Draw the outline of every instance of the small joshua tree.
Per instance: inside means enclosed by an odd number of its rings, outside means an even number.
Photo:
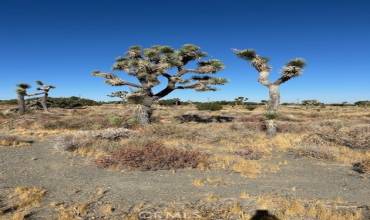
[[[112,97],[114,97],[112,98],[116,97],[121,99],[123,104],[124,103],[127,101],[127,96],[128,92],[126,91],[115,91],[117,92],[113,92],[107,96]]]
[[[168,46],[163,46],[159,45],[144,49],[139,46],[134,46],[130,47],[125,55],[117,59],[113,66],[113,70],[122,71],[137,78],[138,83],[134,83],[126,81],[120,78],[116,74],[110,73],[106,73],[98,71],[94,71],[91,75],[102,77],[106,79],[105,83],[115,86],[127,86],[136,90],[127,95],[128,102],[138,104],[137,117],[139,123],[144,124],[150,123],[152,111],[152,104],[156,101],[164,97],[175,90],[188,89],[193,89],[197,91],[214,91],[217,89],[212,85],[222,85],[226,83],[225,79],[211,76],[224,68],[223,64],[218,60],[213,59],[209,60],[200,60],[207,55],[197,45],[187,44],[178,49],[174,49]],[[167,78],[167,84],[162,90],[155,92],[152,90],[161,83],[160,77]],[[197,66],[195,69],[187,68],[187,64],[198,59]],[[193,74],[189,77],[186,77],[190,74]]]
[[[297,58],[290,61],[284,65],[281,71],[281,76],[274,82],[269,82],[269,76],[271,69],[270,65],[268,63],[268,58],[260,56],[253,50],[249,49],[245,50],[236,50],[235,48],[234,53],[239,57],[250,62],[253,67],[259,72],[259,77],[258,82],[265,86],[269,89],[269,93],[268,110],[266,116],[268,120],[266,122],[267,132],[269,136],[274,136],[276,133],[276,125],[273,119],[276,117],[278,109],[280,102],[280,94],[279,89],[280,85],[289,80],[300,75],[305,65],[305,61],[303,59]]]
[[[245,103],[246,101],[247,103],[248,98],[246,98],[241,96],[234,99],[234,104],[237,105],[244,105]]]
[[[43,92],[35,94],[33,95],[38,95],[42,94],[44,95],[40,98],[40,102],[44,110],[44,111],[48,111],[47,102],[48,97],[50,89],[54,89],[57,87],[50,85],[46,85],[41,81],[37,80],[36,83],[39,87],[36,89]]]
[[[27,91],[30,87],[30,85],[23,83],[19,84],[17,86],[16,94],[17,92],[18,109],[19,114],[25,114],[26,111],[25,96],[28,96]]]

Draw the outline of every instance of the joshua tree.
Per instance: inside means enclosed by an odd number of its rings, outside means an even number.
[[[127,101],[127,96],[128,92],[126,91],[115,91],[117,92],[113,92],[107,96],[112,97],[116,97],[121,99],[123,104],[124,103]]]
[[[138,83],[134,83],[123,80],[113,73],[106,73],[95,70],[92,74],[106,79],[105,83],[115,86],[127,86],[136,90],[127,95],[128,102],[138,104],[137,115],[138,121],[142,124],[146,124],[150,123],[152,108],[152,104],[156,101],[164,97],[175,90],[184,89],[193,89],[197,91],[214,91],[217,89],[212,85],[222,85],[226,83],[226,79],[209,76],[223,69],[223,64],[218,60],[213,59],[209,60],[201,60],[207,55],[197,45],[187,44],[178,49],[174,49],[168,46],[163,46],[159,45],[144,49],[139,46],[133,46],[129,48],[126,54],[122,57],[117,58],[113,66],[113,70],[122,71],[137,78]],[[160,77],[167,78],[167,84],[162,90],[155,92],[152,90],[161,83]],[[196,68],[192,69],[186,67],[190,62],[198,60]],[[192,74],[189,78],[186,76]]]
[[[41,93],[32,94],[34,95],[38,95],[43,94],[43,95],[40,100],[42,106],[44,110],[44,111],[48,111],[47,102],[48,96],[50,89],[53,89],[57,87],[50,85],[46,85],[41,81],[37,80],[36,83],[39,87],[36,89],[42,91]]]
[[[179,98],[175,98],[173,99],[175,103],[175,105],[181,105],[181,100]]]
[[[245,104],[245,102],[249,99],[241,96],[234,99],[235,106],[236,105],[241,105]]]
[[[23,83],[17,85],[17,91],[16,89],[17,94],[18,106],[18,110],[19,114],[24,114],[26,110],[25,97],[26,96],[28,96],[27,91],[30,87],[30,85]]]
[[[269,136],[274,136],[276,133],[276,125],[273,120],[276,116],[280,102],[280,94],[279,89],[280,85],[289,80],[300,75],[305,65],[305,61],[303,59],[297,58],[290,61],[284,65],[281,71],[281,76],[274,82],[269,82],[269,76],[271,69],[270,65],[268,63],[269,59],[265,57],[259,56],[255,51],[250,49],[244,50],[236,50],[235,48],[234,53],[239,57],[250,62],[253,67],[259,72],[259,77],[258,82],[265,86],[269,89],[268,111],[266,115],[268,120],[266,122],[267,132]]]

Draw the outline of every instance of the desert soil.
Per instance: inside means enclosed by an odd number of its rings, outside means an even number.
[[[356,206],[370,205],[370,180],[368,176],[358,174],[348,166],[306,158],[297,159],[288,153],[275,153],[273,157],[265,160],[269,163],[276,164],[280,162],[287,161],[277,172],[263,174],[256,178],[243,177],[239,174],[220,170],[203,171],[199,170],[157,171],[153,172],[129,171],[122,172],[97,168],[93,161],[72,154],[68,152],[61,152],[54,148],[53,143],[49,142],[36,142],[32,146],[16,147],[0,147],[0,197],[9,187],[24,186],[35,186],[42,187],[48,191],[43,204],[60,203],[72,203],[85,202],[94,197],[99,190],[104,192],[100,202],[109,202],[124,207],[144,201],[158,202],[190,201],[199,199],[209,194],[215,194],[222,198],[239,197],[243,191],[251,195],[257,195],[267,193],[282,196],[288,195],[299,198],[333,200],[340,198],[347,202]],[[197,187],[192,184],[193,180],[200,178],[221,178],[223,183],[216,186],[206,185],[202,187]],[[35,219],[50,216],[50,209],[40,208],[33,216]]]

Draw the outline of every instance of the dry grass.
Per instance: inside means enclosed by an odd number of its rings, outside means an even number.
[[[352,107],[307,108],[296,106],[282,106],[277,122],[280,133],[272,139],[266,137],[263,130],[263,121],[264,107],[260,106],[252,112],[244,108],[226,106],[221,111],[213,112],[201,112],[206,117],[226,116],[234,118],[233,122],[225,123],[180,123],[175,116],[200,114],[193,105],[169,107],[157,106],[154,112],[155,123],[144,128],[136,127],[137,135],[115,140],[100,138],[76,138],[76,131],[85,130],[120,127],[120,126],[133,127],[128,123],[133,110],[128,106],[116,105],[104,105],[75,110],[52,109],[52,114],[45,114],[41,112],[35,112],[19,120],[14,116],[4,116],[0,118],[1,127],[9,133],[17,135],[31,135],[35,137],[46,137],[67,134],[64,141],[75,154],[90,157],[94,159],[105,157],[126,148],[141,148],[150,142],[159,142],[169,149],[176,149],[184,151],[193,151],[203,152],[210,155],[212,168],[220,168],[235,171],[245,176],[254,177],[265,171],[269,172],[278,171],[279,167],[265,167],[263,160],[270,157],[275,151],[292,151],[299,156],[350,164],[370,158],[370,151],[366,150],[369,143],[369,110]],[[30,128],[24,130],[25,123]]]
[[[269,218],[255,218],[258,219],[278,219],[282,220],[299,219],[336,220],[360,220],[364,219],[361,208],[349,205],[343,202],[333,201],[307,200],[303,200],[286,197],[281,197],[269,195],[253,196],[247,194],[243,196],[242,200],[234,199],[223,199],[214,194],[210,194],[205,196],[202,200],[192,203],[173,203],[156,205],[148,203],[140,203],[131,208],[130,211],[124,214],[123,219],[140,219],[140,217],[148,219],[232,219],[251,220],[255,213],[268,213]]]
[[[77,220],[82,218],[80,217],[83,217],[87,215],[88,209],[90,204],[88,203],[83,203],[79,204],[75,204],[67,206],[63,206],[57,207],[58,216],[57,219],[60,220]]]
[[[224,180],[225,179],[214,177],[206,177],[208,178],[195,179],[192,181],[192,185],[196,187],[211,186],[218,186],[230,184]]]
[[[334,219],[339,220],[359,220],[363,219],[362,211],[355,207],[331,201],[318,201],[300,200],[296,199],[288,198],[277,197],[268,195],[257,196],[256,201],[258,209],[274,210],[274,214],[281,219],[309,219],[330,220]]]
[[[25,138],[12,135],[5,135],[0,136],[0,146],[10,146],[15,147],[30,146],[33,142],[33,140]]]
[[[13,191],[8,194],[5,205],[2,207],[0,207],[0,219],[4,219],[21,220],[25,219],[32,214],[32,210],[40,206],[42,200],[46,194],[46,190],[38,187],[16,187]]]

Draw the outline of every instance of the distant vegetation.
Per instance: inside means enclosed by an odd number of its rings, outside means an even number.
[[[56,108],[77,108],[85,106],[94,106],[103,104],[103,102],[99,102],[92,100],[73,96],[72,97],[52,98],[48,98],[47,103],[49,107]],[[0,100],[0,104],[5,105],[13,105],[17,104],[17,100],[16,99],[13,99],[9,100]],[[27,100],[28,101],[33,101],[39,99],[37,98],[32,98]]]
[[[204,103],[200,103],[196,104],[197,109],[200,110],[204,110],[217,111],[222,109],[223,107],[223,105],[219,103],[215,102],[208,102]]]
[[[358,101],[354,103],[354,105],[359,106],[370,106],[370,101]]]
[[[97,101],[85,98],[72,96],[70,97],[49,98],[48,103],[49,107],[66,108],[76,108],[86,106],[92,106],[106,104],[121,104],[121,101]],[[158,104],[163,106],[184,105],[195,104],[193,105],[210,104],[214,104],[224,106],[232,106],[236,105],[235,100],[231,101],[224,100],[218,101],[196,102],[198,101],[184,101],[177,98],[167,99],[159,100]],[[334,103],[326,104],[321,102],[317,100],[304,100],[300,103],[282,103],[282,105],[293,105],[316,106],[370,106],[370,101],[366,101],[368,100],[354,102],[353,104],[345,102],[341,103]],[[244,102],[242,106],[249,110],[253,110],[260,105],[266,105],[263,99],[261,102]],[[0,105],[17,105],[17,99],[10,99],[8,100],[0,100]],[[28,101],[36,100],[36,98],[32,98]]]

